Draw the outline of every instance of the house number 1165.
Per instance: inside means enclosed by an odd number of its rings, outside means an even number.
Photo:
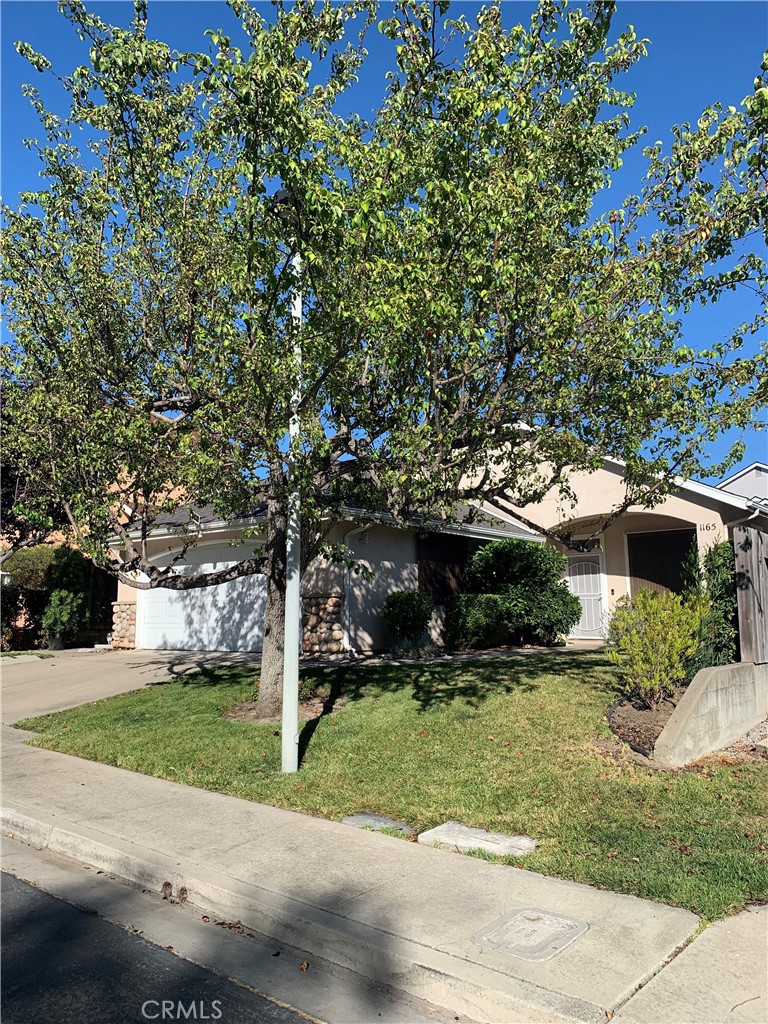
[[[709,532],[717,530],[717,523],[700,523],[698,528],[700,532]]]

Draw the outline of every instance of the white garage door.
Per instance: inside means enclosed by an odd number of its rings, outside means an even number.
[[[240,578],[220,585],[184,591],[174,591],[160,588],[137,592],[136,647],[146,649],[225,651],[261,651],[263,646],[263,632],[266,597],[266,580],[262,574]],[[219,570],[235,563],[241,558],[252,556],[252,546],[241,554],[224,545],[213,550],[204,548],[190,553],[191,557],[208,558],[218,556],[216,561],[200,561],[179,567],[178,571],[193,573]]]

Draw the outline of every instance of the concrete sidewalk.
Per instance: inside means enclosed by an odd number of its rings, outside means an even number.
[[[768,905],[748,910],[734,917],[717,922],[701,934],[614,1016],[614,1024],[764,1024],[768,1019]]]
[[[25,733],[3,726],[4,833],[63,854],[158,891],[168,881],[176,894],[184,887],[191,903],[229,919],[238,919],[260,933],[302,949],[386,985],[488,1023],[602,1022],[665,964],[696,931],[698,919],[689,912],[359,830],[352,827],[185,786],[24,745]],[[582,921],[589,928],[549,960],[528,960],[479,946],[472,938],[507,912],[524,906]]]

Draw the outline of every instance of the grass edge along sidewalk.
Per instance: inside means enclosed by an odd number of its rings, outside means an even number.
[[[695,771],[665,773],[604,756],[596,744],[609,735],[604,712],[616,695],[611,667],[601,651],[444,664],[333,666],[304,670],[302,684],[305,695],[320,688],[341,699],[332,713],[303,725],[303,761],[297,776],[281,776],[279,726],[227,718],[226,711],[252,696],[256,679],[249,669],[213,669],[71,710],[15,723],[38,734],[32,744],[198,787],[331,819],[363,809],[403,820],[422,831],[450,818],[494,831],[530,835],[540,840],[539,850],[524,859],[503,858],[514,866],[686,908],[712,921],[768,896],[768,781],[765,765],[711,758]]]

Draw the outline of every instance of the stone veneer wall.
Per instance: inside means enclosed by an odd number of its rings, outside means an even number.
[[[302,649],[305,654],[312,655],[340,653],[343,649],[343,598],[339,595],[311,595],[303,599],[303,630]]]
[[[112,602],[113,617],[112,644],[113,649],[134,649],[136,636],[136,603]]]

